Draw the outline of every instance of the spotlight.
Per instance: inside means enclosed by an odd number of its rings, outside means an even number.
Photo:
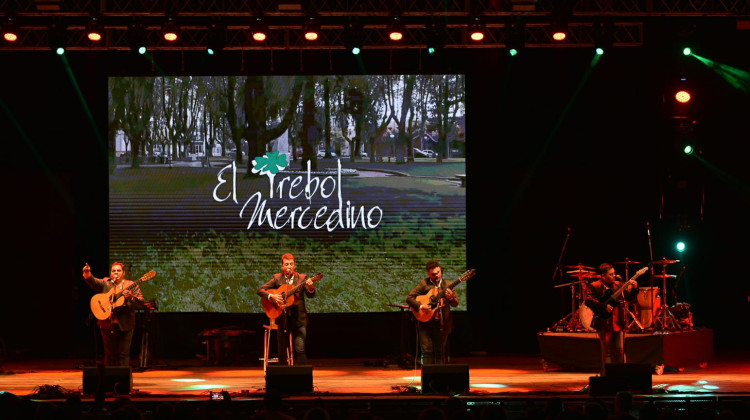
[[[164,24],[162,30],[162,34],[165,41],[172,42],[176,42],[179,37],[179,30],[177,26],[172,17],[168,17],[166,22]]]
[[[129,26],[128,30],[126,34],[126,39],[131,50],[135,51],[142,55],[146,53],[147,49],[146,35],[143,26],[140,24],[134,24]]]
[[[12,43],[17,41],[19,36],[18,28],[14,21],[12,17],[8,16],[2,24],[2,33],[3,39],[7,42]]]
[[[568,31],[567,24],[563,23],[556,23],[551,26],[552,38],[554,41],[561,42],[566,40]]]
[[[506,45],[508,49],[508,52],[512,57],[517,55],[525,46],[526,27],[524,22],[518,22],[514,23],[506,23]]]
[[[485,26],[478,17],[475,17],[469,27],[469,36],[472,41],[478,42],[483,40],[485,36]]]
[[[691,48],[687,47],[686,46],[683,50],[683,55],[687,56],[691,55]]]
[[[362,26],[357,24],[349,25],[345,30],[344,36],[346,49],[354,55],[359,55],[362,49],[365,35]]]
[[[690,101],[691,100],[691,96],[689,92],[685,90],[681,90],[675,93],[675,100],[680,103],[684,104]]]
[[[568,37],[569,33],[568,22],[572,14],[572,10],[573,2],[561,0],[551,2],[552,4],[550,19],[551,38],[556,42],[564,42]]]
[[[209,26],[209,30],[207,44],[207,50],[206,50],[209,55],[213,55],[219,53],[224,49],[226,42],[226,38],[225,25],[218,23],[216,23]]]
[[[426,45],[428,54],[434,54],[441,50],[444,46],[445,42],[445,24],[435,24],[428,28],[426,41]]]
[[[686,244],[682,241],[678,241],[675,246],[676,250],[681,253],[685,251],[686,247]]]
[[[86,31],[87,37],[90,41],[94,42],[98,42],[102,40],[103,36],[103,31],[102,26],[99,21],[97,17],[92,17],[89,21],[86,26]]]
[[[693,147],[690,145],[686,145],[683,150],[683,152],[687,155],[691,155],[694,151]]]
[[[259,16],[251,26],[251,35],[253,40],[257,42],[262,42],[266,40],[268,36],[268,30],[267,26]]]
[[[605,21],[605,22],[597,24],[594,31],[595,49],[597,55],[603,55],[605,51],[609,50],[613,46],[614,42],[614,24],[609,21]]]
[[[303,28],[304,38],[308,41],[318,41],[319,35],[320,27],[315,17],[311,16],[306,19]]]
[[[389,39],[393,41],[399,41],[403,40],[405,28],[399,17],[395,16],[391,24],[388,29],[389,31]]]
[[[67,37],[67,28],[63,25],[55,24],[50,28],[49,33],[49,43],[50,47],[57,55],[61,55],[65,54],[66,49]]]

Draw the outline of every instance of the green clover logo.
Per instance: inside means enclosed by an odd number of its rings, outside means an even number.
[[[269,175],[270,178],[289,165],[285,154],[280,154],[279,151],[273,151],[271,152],[267,152],[265,156],[256,157],[252,162],[253,166],[252,173],[260,173],[260,175]]]
[[[267,152],[265,156],[256,157],[252,162],[253,168],[251,169],[252,173],[260,173],[260,175],[267,175],[269,178],[270,190],[269,192],[272,199],[274,196],[274,191],[273,184],[275,175],[289,165],[286,154],[280,154],[279,151],[273,151],[271,152]]]

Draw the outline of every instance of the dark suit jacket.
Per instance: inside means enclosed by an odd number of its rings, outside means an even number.
[[[135,297],[131,299],[126,299],[124,304],[118,307],[113,310],[113,315],[116,319],[116,323],[119,324],[120,330],[125,331],[129,331],[135,329],[136,319],[136,310],[144,307],[143,299],[143,295],[139,286],[135,286],[133,293]],[[111,280],[107,277],[99,279],[92,276],[88,279],[84,278],[86,282],[95,292],[100,293],[108,292],[116,286],[108,280]],[[110,319],[105,320],[99,320],[98,323],[102,328],[109,328],[110,324]],[[124,288],[128,288],[134,282],[124,279],[123,284]]]
[[[418,311],[420,305],[416,298],[419,296],[429,293],[432,289],[436,288],[429,277],[427,277],[422,279],[414,289],[407,295],[406,302],[412,309]],[[444,305],[441,310],[443,321],[443,325],[442,325],[444,333],[450,333],[453,328],[453,322],[450,307],[456,307],[459,303],[458,296],[454,291],[454,301],[449,301],[449,305]]]
[[[305,296],[312,299],[315,295],[315,289],[311,294],[308,290],[304,284],[299,291],[295,293],[293,305],[286,310],[289,321],[294,322],[297,327],[307,326],[308,319],[305,302]],[[263,299],[268,299],[269,291],[277,289],[287,283],[282,273],[276,273],[273,278],[258,289],[257,293]],[[293,283],[292,287],[305,283],[307,275],[295,272],[293,276]]]
[[[600,331],[607,330],[622,331],[625,327],[624,318],[620,305],[612,304],[614,308],[612,316],[607,319],[603,319],[596,316],[592,323],[594,328]],[[585,303],[596,312],[606,312],[606,305],[597,300],[602,297],[608,289],[601,280],[597,280],[588,285]],[[634,301],[638,293],[638,288],[634,287],[629,291],[624,291],[618,300]],[[611,287],[613,293],[619,290],[625,282],[614,281]]]

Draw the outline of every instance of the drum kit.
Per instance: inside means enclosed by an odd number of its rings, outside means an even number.
[[[667,289],[667,279],[677,279],[677,275],[667,274],[667,267],[680,261],[678,260],[662,258],[648,263],[651,268],[650,283],[645,275],[640,278],[637,297],[635,302],[625,302],[624,309],[628,320],[627,327],[628,332],[665,331],[675,331],[693,328],[693,317],[690,311],[690,305],[686,303],[677,303],[673,306],[669,307],[665,298]],[[576,265],[564,266],[566,275],[572,277],[571,281],[554,286],[555,288],[570,287],[572,312],[554,324],[549,330],[561,332],[596,332],[592,325],[593,312],[586,306],[585,301],[589,284],[597,279],[601,278],[596,268],[580,263]],[[627,258],[612,265],[622,265],[624,269],[625,279],[630,279],[631,265],[640,265],[644,263]],[[657,273],[659,266],[661,270]]]

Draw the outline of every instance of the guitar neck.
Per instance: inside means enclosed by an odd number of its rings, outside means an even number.
[[[306,283],[308,279],[313,281],[314,282],[319,280],[322,278],[322,274],[319,273],[312,277],[306,278],[305,281],[289,289],[285,292],[285,296],[289,296],[298,292]]]

